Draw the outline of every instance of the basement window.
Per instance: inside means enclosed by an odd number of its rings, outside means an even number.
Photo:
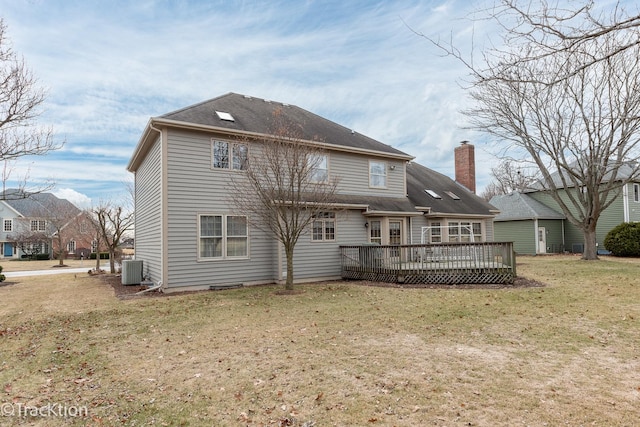
[[[424,191],[432,197],[436,199],[440,199],[442,198],[439,194],[434,191],[429,189],[425,189]]]
[[[227,112],[215,111],[216,114],[221,120],[233,122],[235,121],[234,117],[229,113]]]

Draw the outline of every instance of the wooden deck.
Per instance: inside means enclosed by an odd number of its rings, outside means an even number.
[[[374,245],[340,246],[341,254],[341,269],[343,278],[409,284],[512,284],[516,276],[516,261],[512,242],[488,242],[486,243],[451,243],[420,245],[410,245],[388,246]]]

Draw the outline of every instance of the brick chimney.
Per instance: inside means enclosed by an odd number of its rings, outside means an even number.
[[[474,193],[476,192],[475,165],[475,159],[474,146],[467,141],[462,141],[460,146],[455,148],[454,152],[455,160],[455,180]]]

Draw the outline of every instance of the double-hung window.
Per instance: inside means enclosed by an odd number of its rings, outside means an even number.
[[[323,154],[319,155],[313,155],[309,157],[310,173],[310,181],[317,183],[327,183],[329,175],[328,166],[328,156]]]
[[[640,184],[634,183],[633,186],[633,198],[634,202],[640,202]]]
[[[431,223],[430,238],[430,243],[442,243],[442,234],[441,223],[439,222],[433,222]]]
[[[369,163],[369,186],[377,188],[386,188],[387,184],[387,168],[386,162],[382,161],[375,161],[371,160]]]
[[[248,154],[248,147],[246,144],[236,143],[232,143],[224,141],[212,140],[212,167],[218,169],[246,170]]]
[[[30,226],[31,231],[37,231],[41,232],[46,231],[46,221],[42,220],[31,220],[31,228]]]
[[[312,225],[312,241],[335,241],[335,229],[336,225],[334,212],[320,212],[314,215],[314,219]]]
[[[208,259],[243,258],[248,256],[248,228],[246,216],[223,215],[206,215],[204,214],[199,216],[199,259]]]
[[[13,220],[11,219],[5,219],[3,225],[3,231],[6,232],[12,232],[13,230]]]

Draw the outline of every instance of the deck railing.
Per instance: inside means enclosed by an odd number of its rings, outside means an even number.
[[[494,283],[512,283],[516,275],[516,259],[512,242],[487,242],[483,243],[452,243],[409,245],[364,245],[340,246],[342,278],[359,279],[414,284],[429,284]]]

